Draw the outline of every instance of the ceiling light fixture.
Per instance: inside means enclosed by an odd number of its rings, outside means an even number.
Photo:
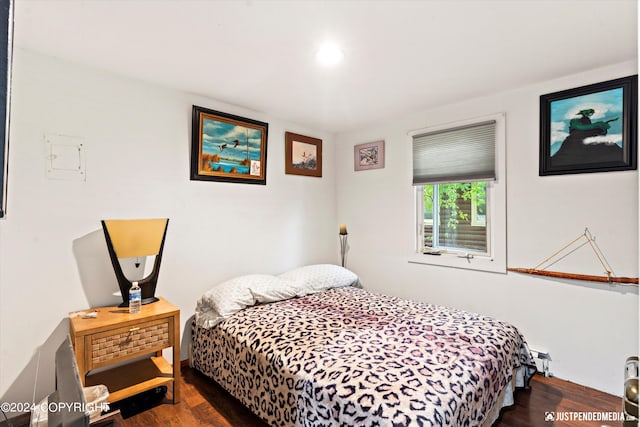
[[[330,42],[325,42],[316,53],[316,58],[321,65],[326,66],[333,66],[339,63],[343,59],[344,55],[343,51],[334,43]]]

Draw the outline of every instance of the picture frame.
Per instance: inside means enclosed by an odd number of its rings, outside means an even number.
[[[217,111],[193,105],[192,113],[191,172],[190,180],[199,180],[266,185],[267,159],[268,123],[235,115]]]
[[[322,140],[315,138],[298,134],[291,132],[285,132],[285,174],[309,176],[316,177],[322,177]]]
[[[0,20],[2,27],[0,31],[0,98],[0,117],[2,117],[2,124],[0,127],[0,218],[5,218],[7,210],[7,200],[9,148],[11,96],[12,76],[14,19],[14,11],[15,7],[14,0],[3,0],[0,4]]]
[[[373,142],[360,144],[354,146],[354,170],[357,171],[384,168],[385,157],[384,148],[384,140],[383,140]]]
[[[637,75],[635,75],[561,91],[540,96],[540,151],[539,176],[630,170],[637,170]]]

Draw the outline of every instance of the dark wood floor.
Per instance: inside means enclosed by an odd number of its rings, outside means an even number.
[[[170,393],[164,401],[151,409],[125,419],[125,426],[130,427],[168,426],[193,426],[200,425],[220,427],[268,427],[265,423],[251,413],[215,383],[188,367],[182,367],[182,401],[174,406],[169,401]],[[493,427],[574,426],[586,427],[591,426],[599,426],[621,427],[623,422],[585,422],[567,421],[545,422],[545,413],[566,411],[577,412],[621,412],[621,398],[558,379],[535,376],[532,380],[530,390],[517,390],[515,406],[503,409],[500,420]]]

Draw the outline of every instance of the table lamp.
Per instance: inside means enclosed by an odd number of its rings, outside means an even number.
[[[133,258],[155,256],[153,268],[149,275],[137,281],[141,289],[142,299],[142,305],[158,301],[155,293],[169,218],[160,219],[114,219],[101,221],[110,257],[118,283],[123,300],[121,307],[127,307],[129,303],[129,293],[132,283],[124,274],[119,259],[124,258]]]

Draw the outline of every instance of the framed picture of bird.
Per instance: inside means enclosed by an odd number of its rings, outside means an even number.
[[[637,75],[625,77],[540,96],[540,153],[539,176],[629,170],[637,170]]]
[[[266,185],[267,149],[268,123],[208,109],[194,105],[192,111],[191,175],[190,180],[202,180]]]
[[[354,147],[354,170],[357,171],[384,168],[384,140],[356,145]]]
[[[316,177],[322,177],[322,141],[323,140],[290,132],[285,132],[285,174],[302,175]]]

